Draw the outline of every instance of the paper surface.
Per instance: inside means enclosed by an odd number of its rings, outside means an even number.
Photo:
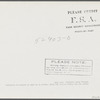
[[[0,98],[84,98],[95,98],[100,99],[100,2],[0,2]]]

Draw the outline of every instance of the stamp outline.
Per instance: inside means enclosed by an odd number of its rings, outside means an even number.
[[[47,75],[66,75],[70,76],[68,75],[75,76],[92,76],[93,74],[93,60],[87,59],[59,59],[49,58],[45,58],[44,67],[44,74]],[[80,60],[87,61],[91,61],[91,74],[90,75],[82,74],[47,74],[46,71],[46,60]]]

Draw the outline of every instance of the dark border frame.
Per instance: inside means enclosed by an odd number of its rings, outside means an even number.
[[[96,1],[100,1],[100,0],[0,0],[1,1],[16,1],[14,2],[19,1],[29,1],[27,2],[31,1],[35,2],[33,1],[57,1],[55,2],[60,1],[67,1],[65,2],[72,1],[70,2],[77,1],[75,2],[80,1],[86,1],[84,2],[89,1],[89,2],[94,1],[95,2]]]
[[[75,98],[71,99],[69,98],[63,99],[63,98],[61,99],[57,98],[59,99],[55,98],[57,99],[51,98],[53,99],[46,98],[42,99],[44,98],[39,99],[35,98],[7,98],[9,99],[5,98],[7,99],[4,98],[0,98],[0,100],[100,100],[100,99],[81,99],[77,98],[79,99],[73,99]]]

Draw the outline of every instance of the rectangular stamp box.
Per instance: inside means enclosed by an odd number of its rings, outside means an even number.
[[[79,59],[45,59],[45,70],[44,70],[46,75],[72,75],[87,76],[91,76],[93,72],[93,60],[89,60]]]

